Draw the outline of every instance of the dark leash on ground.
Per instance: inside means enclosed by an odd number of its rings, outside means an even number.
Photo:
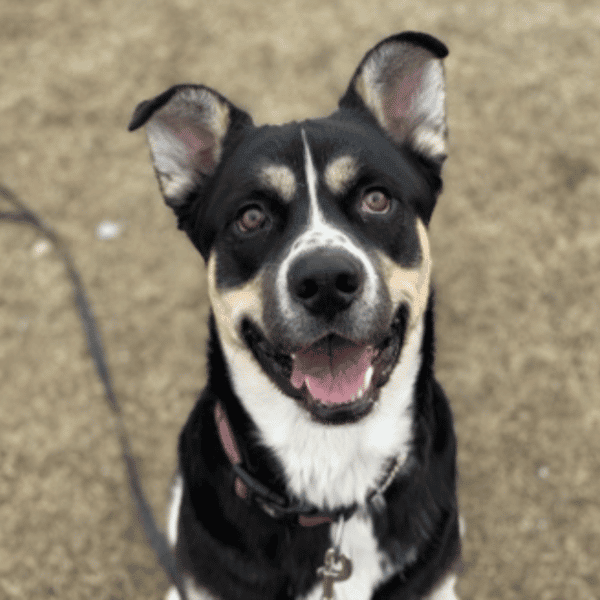
[[[182,600],[187,600],[184,587],[176,561],[164,534],[159,528],[143,490],[132,452],[121,409],[115,393],[98,327],[79,274],[69,251],[57,233],[48,226],[11,191],[0,184],[0,196],[16,208],[12,211],[0,211],[0,221],[11,223],[28,225],[34,228],[52,243],[56,252],[63,262],[73,288],[75,304],[84,330],[88,348],[105,391],[105,396],[114,416],[115,429],[120,442],[122,457],[125,464],[130,490],[138,516],[148,540],[155,553],[159,563],[172,583],[178,590]]]

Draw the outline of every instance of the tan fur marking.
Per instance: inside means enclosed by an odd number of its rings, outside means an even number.
[[[358,169],[355,159],[350,156],[340,156],[327,165],[324,176],[326,184],[333,193],[340,194],[346,190],[356,176]]]
[[[260,170],[260,178],[263,183],[277,192],[285,201],[290,202],[296,194],[296,178],[292,169],[284,165],[267,165]]]
[[[220,337],[231,345],[247,349],[246,345],[240,336],[240,324],[244,316],[251,317],[254,323],[264,330],[262,315],[263,304],[262,299],[262,289],[261,272],[250,281],[239,287],[223,291],[217,289],[216,282],[216,268],[217,258],[214,252],[210,255],[208,266],[208,290],[212,308]]]
[[[431,262],[429,242],[424,224],[418,218],[417,225],[422,257],[421,264],[415,269],[407,269],[400,267],[385,255],[380,255],[392,302],[397,306],[402,302],[407,302],[410,308],[410,315],[409,328],[413,327],[424,313],[426,309],[430,290]]]

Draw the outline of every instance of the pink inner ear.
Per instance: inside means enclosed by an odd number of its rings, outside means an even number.
[[[398,86],[393,89],[387,96],[383,106],[386,119],[390,125],[400,122],[410,122],[412,117],[412,107],[414,98],[420,87],[423,74],[424,66],[416,69],[410,74],[402,78]]]
[[[199,132],[195,131],[189,127],[185,127],[177,132],[177,138],[185,145],[188,150],[188,155],[192,156],[201,149],[213,145],[214,141],[211,134],[201,136]]]
[[[216,165],[216,161],[213,152],[215,141],[214,135],[210,131],[199,128],[184,126],[174,132],[186,150],[187,158],[190,164],[196,163],[200,171],[209,174],[213,172]]]

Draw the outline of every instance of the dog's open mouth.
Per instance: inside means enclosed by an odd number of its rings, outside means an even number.
[[[393,322],[388,336],[380,344],[357,343],[336,334],[327,334],[308,346],[289,355],[277,351],[254,324],[247,320],[243,321],[242,330],[244,339],[265,372],[284,393],[301,401],[317,420],[329,423],[342,423],[355,422],[370,412],[378,397],[378,390],[388,379],[400,355],[406,327],[408,310],[401,306]]]
[[[372,345],[356,345],[336,335],[328,335],[306,348],[292,355],[293,367],[290,381],[295,388],[302,389],[304,385],[313,399],[327,406],[341,405],[361,399],[370,386],[374,370],[373,361],[377,353]]]

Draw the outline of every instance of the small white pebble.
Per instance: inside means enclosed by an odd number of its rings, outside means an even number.
[[[539,478],[543,479],[547,479],[549,477],[550,471],[550,470],[548,466],[543,466],[539,468],[537,473]]]
[[[104,220],[97,225],[96,230],[96,237],[101,240],[113,239],[119,236],[123,228],[122,224],[118,222],[108,220]]]
[[[22,333],[26,331],[29,327],[30,321],[27,317],[21,317],[17,322],[17,330]]]
[[[32,248],[32,252],[35,257],[40,257],[48,253],[51,247],[50,241],[45,240],[40,240],[35,243]]]

